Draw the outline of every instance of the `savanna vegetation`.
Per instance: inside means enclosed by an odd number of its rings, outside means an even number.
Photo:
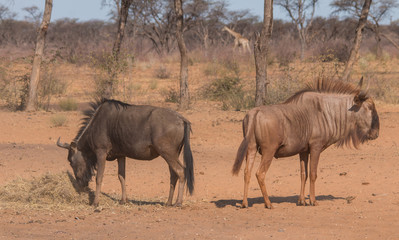
[[[111,12],[109,21],[80,21],[76,19],[58,19],[51,21],[47,35],[44,61],[42,65],[38,90],[38,101],[40,109],[49,110],[76,110],[80,102],[85,102],[102,95],[111,73],[117,75],[113,97],[130,103],[161,104],[167,102],[177,103],[179,99],[179,54],[175,34],[173,1],[134,1],[130,8],[118,63],[114,62],[111,52],[117,30],[117,11]],[[215,102],[217,106],[223,109],[239,110],[254,107],[255,75],[254,54],[232,49],[234,38],[222,29],[227,26],[250,40],[251,49],[254,42],[254,33],[261,30],[263,20],[246,10],[231,11],[224,0],[184,1],[184,37],[188,52],[189,78],[191,102],[202,101]],[[339,12],[349,12],[349,14],[333,15],[327,18],[315,17],[307,28],[306,48],[303,54],[303,40],[294,21],[274,20],[268,60],[268,75],[267,104],[280,102],[297,90],[303,87],[305,83],[317,78],[339,78],[348,59],[358,18],[356,14],[357,9],[333,4],[332,11]],[[15,15],[6,6],[0,6],[0,95],[1,105],[11,110],[20,110],[25,108],[37,30],[41,15],[39,9],[34,7],[24,9],[29,16],[24,20],[16,20]],[[370,90],[377,100],[395,104],[399,102],[398,67],[399,21],[391,21],[388,25],[380,22],[390,15],[383,15],[376,18],[371,17],[364,31],[359,58],[351,74],[350,81],[357,82],[362,75],[370,84]],[[392,0],[392,10],[396,3]]]
[[[263,201],[254,175],[249,192],[249,208],[241,211],[243,177],[231,177],[231,167],[242,139],[242,120],[248,110],[256,105],[258,71],[255,63],[254,48],[267,22],[246,10],[231,11],[224,0],[102,0],[96,2],[113,5],[109,20],[52,19],[48,27],[37,93],[37,110],[26,111],[37,35],[43,13],[35,6],[24,9],[27,18],[21,20],[0,1],[0,133],[0,207],[2,214],[0,221],[0,239],[89,239],[101,237],[116,239],[130,238],[147,239],[263,239],[275,238],[312,239],[386,239],[398,236],[399,192],[398,139],[399,101],[399,23],[392,10],[397,9],[396,0],[373,0],[360,45],[360,51],[347,81],[357,84],[362,75],[376,104],[381,122],[380,137],[363,145],[360,150],[345,148],[328,148],[319,164],[318,207],[297,207],[300,173],[298,157],[275,161],[267,175],[266,184],[271,186],[270,197],[277,209],[263,212]],[[77,192],[75,179],[67,159],[67,151],[56,146],[57,139],[67,142],[73,140],[79,130],[83,110],[88,109],[88,103],[104,95],[109,89],[112,82],[112,98],[134,104],[148,104],[179,110],[192,124],[191,144],[195,162],[196,191],[193,196],[185,196],[183,207],[178,209],[164,206],[171,177],[163,159],[144,161],[129,160],[126,169],[128,203],[119,206],[120,186],[116,161],[107,163],[99,208],[93,209],[95,181],[90,182],[88,191]],[[341,79],[349,59],[364,0],[332,0],[331,15],[322,18],[312,14],[312,5],[319,12],[318,0],[275,0],[272,6],[285,12],[298,6],[294,13],[304,11],[304,15],[288,17],[284,22],[275,15],[266,58],[267,74],[265,105],[281,102],[315,79]],[[181,50],[177,40],[174,1],[183,2],[184,20],[182,28],[187,55],[190,104],[188,110],[180,109]],[[131,3],[119,51],[115,39],[121,24],[116,3]],[[249,39],[250,52],[234,49],[234,36],[223,30],[225,26]],[[291,5],[295,3],[311,3],[305,6]]]

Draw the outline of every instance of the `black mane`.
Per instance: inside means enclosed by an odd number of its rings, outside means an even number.
[[[117,100],[111,99],[101,98],[89,103],[90,107],[89,109],[82,111],[82,112],[84,116],[81,120],[81,126],[75,138],[74,138],[73,142],[77,142],[87,127],[93,117],[97,111],[104,103],[108,103],[113,105],[116,109],[124,109],[129,106],[131,106],[130,104],[126,103]]]

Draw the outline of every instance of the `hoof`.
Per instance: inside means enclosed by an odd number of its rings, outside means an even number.
[[[127,202],[127,200],[120,200],[119,203],[121,205],[125,205]]]
[[[273,205],[269,204],[271,205],[266,205],[265,203],[265,208],[270,209],[274,209]]]
[[[298,201],[297,205],[300,206],[306,206],[306,204],[305,200],[298,200]]]
[[[310,202],[310,205],[313,206],[318,206],[319,205],[317,201],[313,201],[315,202]]]
[[[182,203],[176,203],[172,206],[175,207],[182,207]]]

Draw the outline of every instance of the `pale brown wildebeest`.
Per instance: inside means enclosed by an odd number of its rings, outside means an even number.
[[[114,100],[103,99],[91,104],[90,110],[84,112],[86,117],[77,135],[71,144],[63,143],[58,139],[57,146],[68,149],[68,160],[73,169],[76,180],[81,188],[87,187],[94,173],[97,169],[95,198],[92,205],[98,206],[106,160],[111,161],[117,159],[118,163],[118,175],[122,189],[122,196],[121,203],[127,202],[125,183],[125,161],[126,157],[142,160],[151,160],[159,156],[163,157],[169,165],[170,177],[170,192],[166,205],[171,205],[177,180],[179,180],[179,188],[175,206],[181,206],[183,199],[184,185],[186,184],[191,195],[194,189],[194,182],[193,159],[190,147],[190,133],[191,129],[190,122],[178,113],[168,109],[145,105],[131,105]],[[178,159],[183,146],[183,152],[184,166]]]
[[[232,173],[237,176],[246,155],[246,164],[244,172],[244,194],[242,207],[248,207],[248,187],[255,157],[257,150],[262,155],[261,162],[256,174],[257,179],[264,199],[266,208],[272,208],[265,186],[265,176],[273,158],[286,157],[299,154],[300,158],[301,182],[301,189],[298,204],[305,205],[305,184],[308,177],[308,158],[310,154],[310,205],[317,205],[315,197],[315,183],[317,176],[317,169],[320,153],[335,142],[339,146],[352,144],[356,149],[360,143],[377,138],[379,133],[379,118],[373,101],[366,91],[360,91],[362,79],[358,87],[339,81],[320,80],[295,94],[283,103],[274,105],[257,107],[249,111],[243,121],[243,128],[244,138],[238,150]]]

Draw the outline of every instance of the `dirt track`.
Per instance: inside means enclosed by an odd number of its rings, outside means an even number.
[[[98,213],[90,209],[78,211],[58,211],[0,208],[0,239],[266,239],[270,238],[289,239],[399,239],[399,106],[377,106],[381,123],[380,137],[362,146],[360,150],[330,147],[321,156],[316,187],[316,197],[319,202],[318,207],[301,207],[296,205],[300,185],[298,157],[274,160],[266,178],[266,185],[275,209],[271,210],[265,209],[259,188],[254,177],[251,182],[248,209],[241,209],[243,182],[242,169],[238,177],[233,177],[230,172],[237,148],[242,139],[241,122],[245,112],[219,111],[202,104],[183,114],[192,122],[193,132],[191,143],[195,160],[196,188],[194,196],[185,196],[185,205],[180,209],[164,207],[169,188],[169,173],[166,163],[160,157],[151,162],[143,162],[131,160],[127,162],[127,188],[132,207],[105,208]],[[77,132],[80,116],[79,112],[67,113],[69,123],[66,127],[50,128],[51,113],[40,112],[35,114],[23,113],[0,112],[0,184],[3,185],[19,176],[25,178],[39,176],[47,172],[54,173],[70,170],[66,158],[66,151],[55,146],[56,139],[61,136],[64,141],[70,141]],[[116,162],[108,162],[102,191],[107,194],[120,194],[120,186],[116,173]]]

